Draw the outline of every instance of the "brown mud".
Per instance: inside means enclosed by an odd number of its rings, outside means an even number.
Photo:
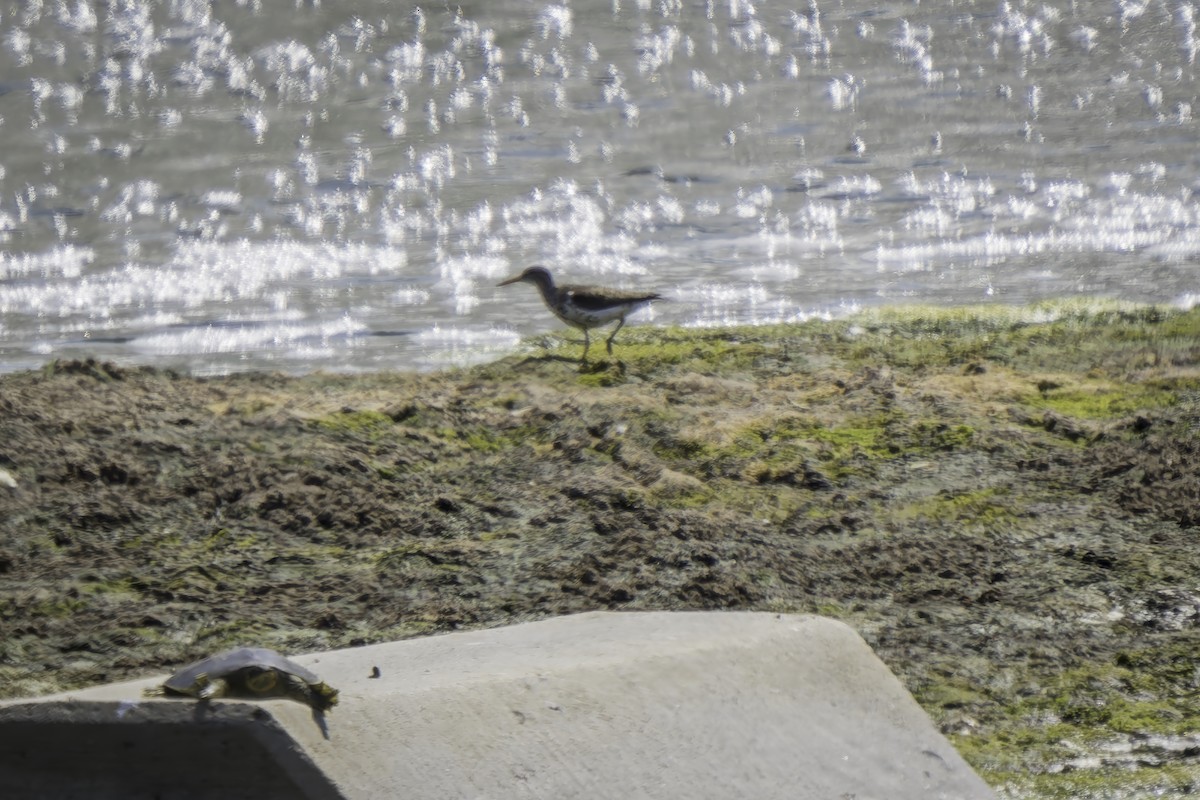
[[[983,775],[1006,795],[1036,797],[1187,796],[1200,778],[1200,312],[1083,307],[1015,310],[910,311],[786,327],[706,331],[623,330],[614,361],[578,367],[576,342],[465,370],[425,375],[241,375],[203,380],[155,369],[76,361],[0,377],[0,697],[16,697],[158,673],[238,644],[295,653],[517,622],[594,609],[748,609],[829,614],[857,628]]]

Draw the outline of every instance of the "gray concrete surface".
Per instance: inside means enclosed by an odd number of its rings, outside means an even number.
[[[164,677],[99,687],[52,697],[0,704],[0,797],[110,797],[511,798],[721,798],[842,800],[981,800],[995,796],[936,730],[906,690],[848,626],[820,617],[731,612],[594,613],[501,628],[294,657],[341,691],[341,703],[324,718],[288,699],[254,702],[143,699],[141,691]]]

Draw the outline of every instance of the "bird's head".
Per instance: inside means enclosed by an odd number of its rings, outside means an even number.
[[[525,282],[540,286],[544,286],[550,288],[554,286],[553,279],[549,271],[544,266],[531,266],[519,274],[505,280],[498,284],[498,286],[504,286],[519,282]]]

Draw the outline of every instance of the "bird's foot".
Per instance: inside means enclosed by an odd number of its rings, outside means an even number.
[[[594,362],[581,361],[579,367],[580,374],[590,375],[609,374],[614,377],[624,377],[626,370],[626,366],[624,362],[617,360],[612,360],[602,359]]]
[[[579,363],[579,370],[580,374],[594,374],[603,372],[607,370],[607,362],[603,360],[589,362],[585,359],[581,359]]]

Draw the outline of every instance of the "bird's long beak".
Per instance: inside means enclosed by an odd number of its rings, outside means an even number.
[[[496,286],[500,287],[508,285],[518,282],[522,280],[524,276],[523,274],[519,274],[503,281]]]

